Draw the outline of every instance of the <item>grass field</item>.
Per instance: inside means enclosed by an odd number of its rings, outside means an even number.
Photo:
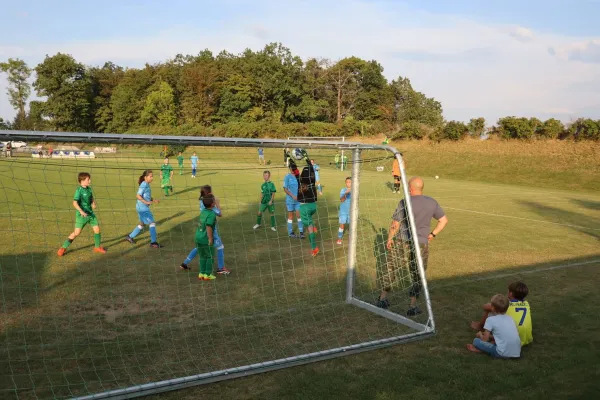
[[[0,325],[0,394],[2,398],[67,397],[314,351],[406,333],[408,329],[345,304],[345,246],[335,246],[338,195],[346,174],[327,166],[331,153],[314,152],[321,164],[325,195],[319,202],[319,241],[324,254],[312,260],[307,241],[292,241],[286,236],[282,203],[277,207],[278,233],[263,229],[252,232],[262,168],[256,164],[251,150],[241,150],[242,157],[219,150],[200,149],[201,166],[198,178],[175,175],[175,193],[154,208],[162,250],[149,249],[147,230],[133,247],[121,239],[137,224],[134,203],[137,176],[143,168],[158,170],[160,162],[148,148],[137,148],[118,157],[84,161],[32,160],[21,158],[0,161],[0,271],[3,304]],[[503,146],[493,154],[470,142],[452,147],[406,144],[408,172],[425,175],[426,193],[438,199],[451,222],[432,245],[428,273],[437,328],[434,339],[266,374],[155,396],[162,398],[355,398],[359,399],[506,398],[594,398],[600,389],[598,378],[599,282],[600,196],[596,191],[600,175],[593,146],[572,164],[564,162],[564,152],[546,148],[536,155]],[[535,341],[517,362],[505,362],[467,353],[463,346],[474,337],[468,325],[492,294],[504,292],[509,281],[521,278],[530,286]],[[399,197],[389,192],[389,172],[376,173],[376,163],[364,163],[361,188],[357,296],[368,302],[376,297],[377,251]],[[177,268],[191,247],[199,186],[212,183],[226,213],[219,226],[225,243],[227,265],[234,274],[211,283],[196,281],[194,273],[180,273]],[[110,252],[104,256],[93,254],[91,232],[86,229],[64,258],[58,259],[55,252],[72,228],[71,198],[77,172],[83,168],[92,173],[104,243]],[[280,165],[280,150],[266,150],[278,189],[285,171]],[[394,311],[402,312],[406,304],[405,294],[396,292],[392,298]],[[157,178],[153,184],[153,196],[162,199]],[[559,174],[551,166],[561,165]]]

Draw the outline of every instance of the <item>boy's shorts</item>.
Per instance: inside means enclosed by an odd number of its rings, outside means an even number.
[[[400,176],[398,175],[393,175],[394,180],[398,180],[399,181],[400,180]]]
[[[85,227],[88,224],[93,227],[98,226],[98,221],[96,216],[92,214],[85,217],[82,216],[77,213],[76,216],[75,227],[81,229]]]
[[[301,220],[304,226],[306,227],[310,226],[314,226],[313,217],[317,210],[317,204],[315,203],[301,203],[300,206],[300,212]]]
[[[196,242],[196,247],[198,251],[198,255],[201,259],[214,258],[214,247],[209,245],[205,243],[200,243]]]
[[[339,214],[339,224],[349,224],[350,217],[349,214]]]
[[[266,210],[268,209],[270,213],[274,213],[275,211],[275,205],[274,203],[270,205],[267,202],[266,204],[262,203],[260,205],[259,211],[262,213]]]
[[[288,212],[300,211],[300,203],[297,201],[287,201],[286,199],[286,207]]]
[[[264,158],[265,160],[264,155],[260,155],[258,156],[259,160],[264,160]]]
[[[138,216],[140,221],[145,224],[150,224],[155,222],[153,215],[151,211],[138,211]]]

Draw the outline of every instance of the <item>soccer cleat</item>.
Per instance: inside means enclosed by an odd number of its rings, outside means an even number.
[[[215,280],[216,278],[216,276],[212,274],[208,275],[204,275],[204,280]]]
[[[134,239],[129,236],[128,234],[125,239],[127,241],[131,244],[135,244],[135,243]]]
[[[277,231],[276,227],[271,227],[270,229],[275,232]]]
[[[224,268],[219,270],[218,269],[217,274],[222,275],[227,275],[231,274],[231,271],[226,268]]]
[[[315,257],[320,251],[320,250],[318,247],[313,250],[312,251],[312,256]]]
[[[95,247],[94,250],[94,252],[104,254],[106,253],[106,250],[102,247]]]
[[[155,248],[160,248],[164,247],[162,246],[157,242],[152,242],[151,244],[150,242],[150,247]]]
[[[300,232],[300,234],[299,238],[301,239],[305,239],[306,236],[305,236],[304,232]]]
[[[60,258],[61,257],[65,254],[66,250],[64,247],[62,247],[58,250],[57,254]]]
[[[183,263],[180,265],[180,269],[183,270],[188,270],[190,269],[186,263]]]
[[[387,309],[390,307],[390,304],[386,297],[384,300],[383,298],[382,300],[380,296],[377,298],[376,305],[378,308]]]
[[[342,239],[338,239],[336,243],[338,244],[336,245],[342,245],[343,244]]]
[[[169,189],[172,194],[173,192],[173,187],[171,186],[170,185]]]
[[[205,280],[206,275],[201,273],[198,275],[198,279],[201,280]]]
[[[253,227],[254,230],[258,229],[260,226],[259,224],[255,224]]]
[[[415,316],[422,313],[422,311],[418,308],[420,307],[414,306],[416,307],[411,307],[407,310],[406,315],[409,316]]]
[[[299,236],[297,235],[293,232],[289,234],[289,237],[295,239],[299,238]]]

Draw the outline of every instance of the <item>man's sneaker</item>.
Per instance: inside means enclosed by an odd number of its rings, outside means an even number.
[[[377,307],[384,309],[388,309],[390,306],[390,304],[387,298],[383,299],[380,298],[380,295],[377,299],[376,304]]]
[[[342,239],[338,239],[336,243],[338,244],[336,245],[342,245],[343,244]]]
[[[61,257],[65,254],[66,250],[64,247],[63,247],[59,248],[59,249],[57,253],[58,256]]]
[[[94,252],[104,254],[106,253],[106,250],[102,247],[95,247],[94,250]]]
[[[151,244],[150,242],[150,247],[155,248],[160,248],[164,247],[162,246],[157,242],[152,242]]]
[[[255,224],[253,227],[254,230],[258,229],[260,226],[260,224]]]
[[[183,270],[188,270],[190,269],[186,263],[183,263],[180,265],[180,269]]]
[[[128,234],[125,239],[127,241],[131,244],[135,244],[135,243],[134,239],[129,236]]]
[[[231,271],[226,268],[224,268],[219,270],[218,269],[217,274],[222,275],[227,275],[231,274]]]
[[[299,238],[301,239],[305,239],[306,236],[305,236],[304,232],[300,232],[300,234]]]
[[[299,236],[297,235],[293,232],[289,234],[289,237],[295,239],[299,238]]]
[[[277,231],[276,227],[271,227],[270,229],[275,232]]]
[[[415,306],[416,307],[411,307],[407,310],[406,315],[409,316],[415,316],[422,313],[422,312],[419,308]]]
[[[216,276],[212,274],[208,275],[204,275],[204,280],[215,280],[216,278]]]
[[[201,280],[205,280],[206,275],[201,273],[198,275],[198,279]]]
[[[318,247],[313,250],[312,251],[312,256],[315,257],[320,251],[320,250]]]

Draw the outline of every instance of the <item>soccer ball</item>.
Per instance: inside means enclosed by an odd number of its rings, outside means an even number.
[[[438,177],[436,174],[435,179],[439,179],[439,175]]]
[[[292,153],[293,157],[297,160],[301,160],[304,159],[303,150],[300,148],[295,148]]]

